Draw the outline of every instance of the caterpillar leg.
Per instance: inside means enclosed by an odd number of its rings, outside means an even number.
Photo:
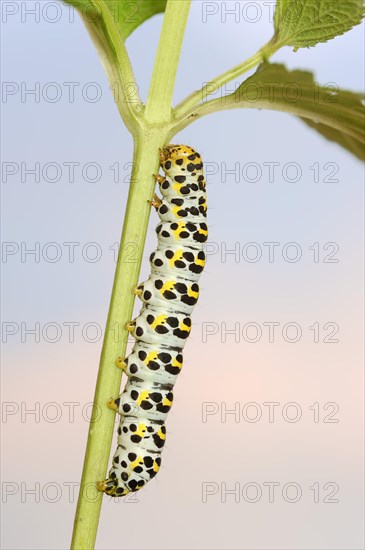
[[[160,163],[162,163],[168,159],[168,154],[166,150],[166,149],[159,148],[159,155]]]
[[[126,330],[132,334],[133,334],[135,330],[136,323],[135,321],[131,321],[127,323],[126,322],[125,328]]]
[[[130,491],[125,487],[118,487],[116,479],[108,478],[108,479],[101,481],[96,482],[96,487],[98,491],[103,492],[112,497],[119,497],[127,495]]]
[[[117,412],[119,412],[120,397],[119,399],[119,397],[116,399],[112,399],[112,398],[108,400],[107,405],[108,408]]]
[[[153,199],[150,201],[147,202],[157,210],[161,206],[162,202],[160,198],[155,194]],[[157,176],[154,177],[157,178]]]
[[[107,494],[114,494],[116,489],[116,486],[112,479],[106,479],[108,480],[101,481],[97,481],[96,484],[97,490],[101,492],[105,492]]]
[[[153,176],[155,179],[159,184],[163,184],[166,180],[166,178],[158,174],[153,174]]]
[[[125,362],[125,358],[123,357],[119,357],[116,362],[116,366],[124,371],[125,371],[126,367],[127,367],[127,363]]]
[[[137,296],[141,296],[143,292],[143,285],[139,285],[135,287],[134,286],[133,293],[133,294]]]

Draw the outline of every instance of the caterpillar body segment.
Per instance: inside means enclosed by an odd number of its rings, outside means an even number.
[[[151,344],[147,344],[142,342],[137,342],[129,356],[123,360],[125,373],[130,378],[137,378],[141,380],[152,381],[156,381],[156,383],[174,385],[177,377],[181,370],[183,362],[183,356],[180,349],[175,350],[166,346],[161,346],[157,347]]]
[[[178,301],[179,310],[190,314],[198,299],[199,295],[199,287],[198,283],[189,281],[175,275],[171,275],[165,279],[158,273],[151,273],[149,279],[138,287],[140,294],[140,299],[146,304],[157,307],[163,307],[172,312],[176,311],[176,306]]]
[[[194,197],[190,199],[176,198],[169,201],[164,198],[161,202],[152,201],[152,205],[156,207],[157,212],[162,222],[172,222],[180,221],[193,222],[201,220],[202,217],[206,219],[206,214],[207,208],[206,203],[205,194],[200,195],[202,196]]]
[[[150,255],[150,260],[152,273],[160,274],[164,276],[174,274],[190,281],[198,281],[206,263],[206,257],[205,252],[197,247],[185,246],[170,244],[168,245],[159,243],[157,250]]]
[[[118,398],[110,401],[109,406],[120,413],[120,423],[118,429],[118,444],[108,479],[97,484],[98,489],[111,496],[123,496],[140,489],[157,474],[161,464],[161,454],[166,438],[165,422],[173,401],[173,388],[183,363],[183,349],[191,330],[191,314],[199,296],[198,280],[207,260],[203,249],[208,233],[206,218],[206,188],[201,157],[193,148],[182,145],[170,145],[160,151],[160,164],[166,176],[155,175],[162,197],[155,196],[150,202],[159,215],[160,221],[156,229],[158,240],[157,249],[150,255],[151,273],[147,280],[134,289],[135,293],[143,303],[139,316],[125,326],[137,341],[128,357],[118,359],[117,366],[123,369],[128,378],[124,389]]]
[[[207,239],[207,223],[177,222],[170,223],[168,222],[161,222],[156,229],[161,244],[166,243],[182,243],[182,242],[188,246],[195,246],[196,243],[205,243]]]
[[[172,314],[168,311],[161,311],[161,308],[149,306],[145,305],[136,319],[130,323],[130,331],[135,339],[144,342],[158,345],[165,341],[175,348],[181,349],[185,346],[185,341],[189,335],[191,330],[191,317],[184,313],[176,312]]]

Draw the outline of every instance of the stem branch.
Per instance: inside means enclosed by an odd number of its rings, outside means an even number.
[[[127,50],[110,11],[103,1],[97,0],[90,0],[98,10],[97,15],[91,21],[84,17],[84,23],[97,50],[101,61],[110,83],[114,94],[114,99],[120,114],[126,126],[133,135],[137,135],[138,127],[138,119],[143,109],[143,105],[138,92],[138,88],[133,71]],[[134,93],[130,95],[131,89]]]
[[[202,102],[210,95],[217,92],[223,85],[231,81],[235,78],[239,77],[253,68],[275,53],[280,46],[274,44],[272,40],[271,40],[252,56],[243,62],[237,65],[218,76],[206,84],[199,90],[195,91],[174,108],[175,117],[180,120],[184,118],[192,109],[193,107]]]

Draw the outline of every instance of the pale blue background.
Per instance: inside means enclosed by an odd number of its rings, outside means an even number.
[[[235,243],[262,242],[300,243],[304,259],[292,265],[278,256],[274,263],[221,260],[220,254],[211,256],[202,280],[202,295],[194,316],[194,330],[186,350],[186,365],[176,389],[176,401],[168,426],[169,435],[161,474],[138,496],[138,504],[104,502],[96,548],[131,548],[362,549],[362,289],[363,165],[351,155],[325,140],[290,115],[252,110],[214,114],[193,124],[173,140],[197,147],[206,162],[233,167],[235,163],[297,162],[304,172],[299,182],[290,184],[279,175],[270,184],[264,174],[258,183],[222,181],[221,169],[208,180],[210,241],[232,248]],[[19,175],[2,184],[2,241],[28,244],[56,242],[98,242],[104,254],[97,264],[83,261],[79,247],[73,264],[63,256],[57,264],[29,259],[23,264],[18,254],[3,261],[2,322],[35,324],[75,322],[105,324],[115,264],[110,248],[120,237],[128,183],[114,183],[110,166],[119,161],[122,167],[132,159],[132,142],[118,115],[98,57],[80,20],[69,24],[64,6],[61,20],[54,24],[15,15],[2,25],[2,81],[28,84],[55,82],[97,82],[103,90],[102,100],[87,104],[76,88],[76,101],[70,104],[64,95],[58,103],[21,101],[18,94],[2,104],[3,163],[96,162],[104,169],[101,181],[90,184],[79,177],[71,184],[65,172],[59,183],[20,181]],[[3,347],[3,399],[24,409],[56,402],[63,414],[57,423],[18,414],[3,419],[3,436],[7,451],[3,463],[3,481],[17,483],[20,491],[3,505],[3,547],[9,549],[68,548],[76,503],[70,501],[63,483],[79,481],[87,432],[80,409],[92,400],[101,344],[84,342],[78,329],[74,343],[69,343],[65,329],[58,343],[22,341],[18,332]],[[267,7],[260,21],[221,19],[222,2],[218,3],[219,13],[202,23],[202,1],[193,1],[177,79],[175,103],[209,79],[253,54],[272,34]],[[363,90],[363,27],[327,44],[294,53],[287,47],[273,58],[291,68],[312,69],[319,83],[335,82],[346,89]],[[201,417],[202,401],[234,406],[234,402],[299,402],[304,412],[302,422],[219,422],[219,415],[203,424]],[[201,495],[203,481],[228,484],[271,481],[300,483],[304,496],[298,504],[263,499],[259,503],[235,502],[231,495],[224,504],[218,494],[203,505]],[[203,343],[203,323],[238,323],[297,322],[303,327],[303,338],[296,346],[278,338],[272,345],[265,339],[254,345],[228,337],[224,344],[219,334]],[[146,95],[162,19],[159,15],[136,30],[127,43],[143,99]],[[340,342],[334,345],[314,344],[309,325],[331,321],[340,324]],[[314,503],[309,486],[315,483],[337,482],[341,487],[338,504]],[[310,407],[315,402],[340,404],[339,424],[313,423]],[[336,242],[340,247],[337,264],[315,263],[308,247],[316,243]],[[21,482],[28,488],[55,482],[63,489],[60,500],[52,504],[43,497],[21,496]],[[339,164],[338,183],[314,182],[310,165]],[[66,402],[80,402],[74,423],[68,420]],[[152,217],[145,258],[155,246]],[[148,274],[148,262],[144,262],[141,280]]]

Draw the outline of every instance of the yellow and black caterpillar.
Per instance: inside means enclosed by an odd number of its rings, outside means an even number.
[[[183,363],[182,351],[191,330],[191,314],[199,295],[198,280],[205,264],[204,244],[207,239],[206,206],[206,188],[201,157],[193,148],[182,145],[170,145],[160,151],[160,164],[166,176],[155,175],[163,199],[156,197],[150,202],[157,210],[160,220],[156,230],[158,238],[157,250],[150,255],[151,274],[148,280],[137,287],[135,291],[144,304],[138,317],[126,326],[137,341],[129,356],[118,360],[118,365],[126,373],[128,380],[122,394],[109,405],[119,411],[118,444],[107,480],[98,483],[98,488],[111,496],[122,496],[140,489],[157,474],[161,464],[161,453],[166,437],[165,421],[173,401],[173,388]]]

